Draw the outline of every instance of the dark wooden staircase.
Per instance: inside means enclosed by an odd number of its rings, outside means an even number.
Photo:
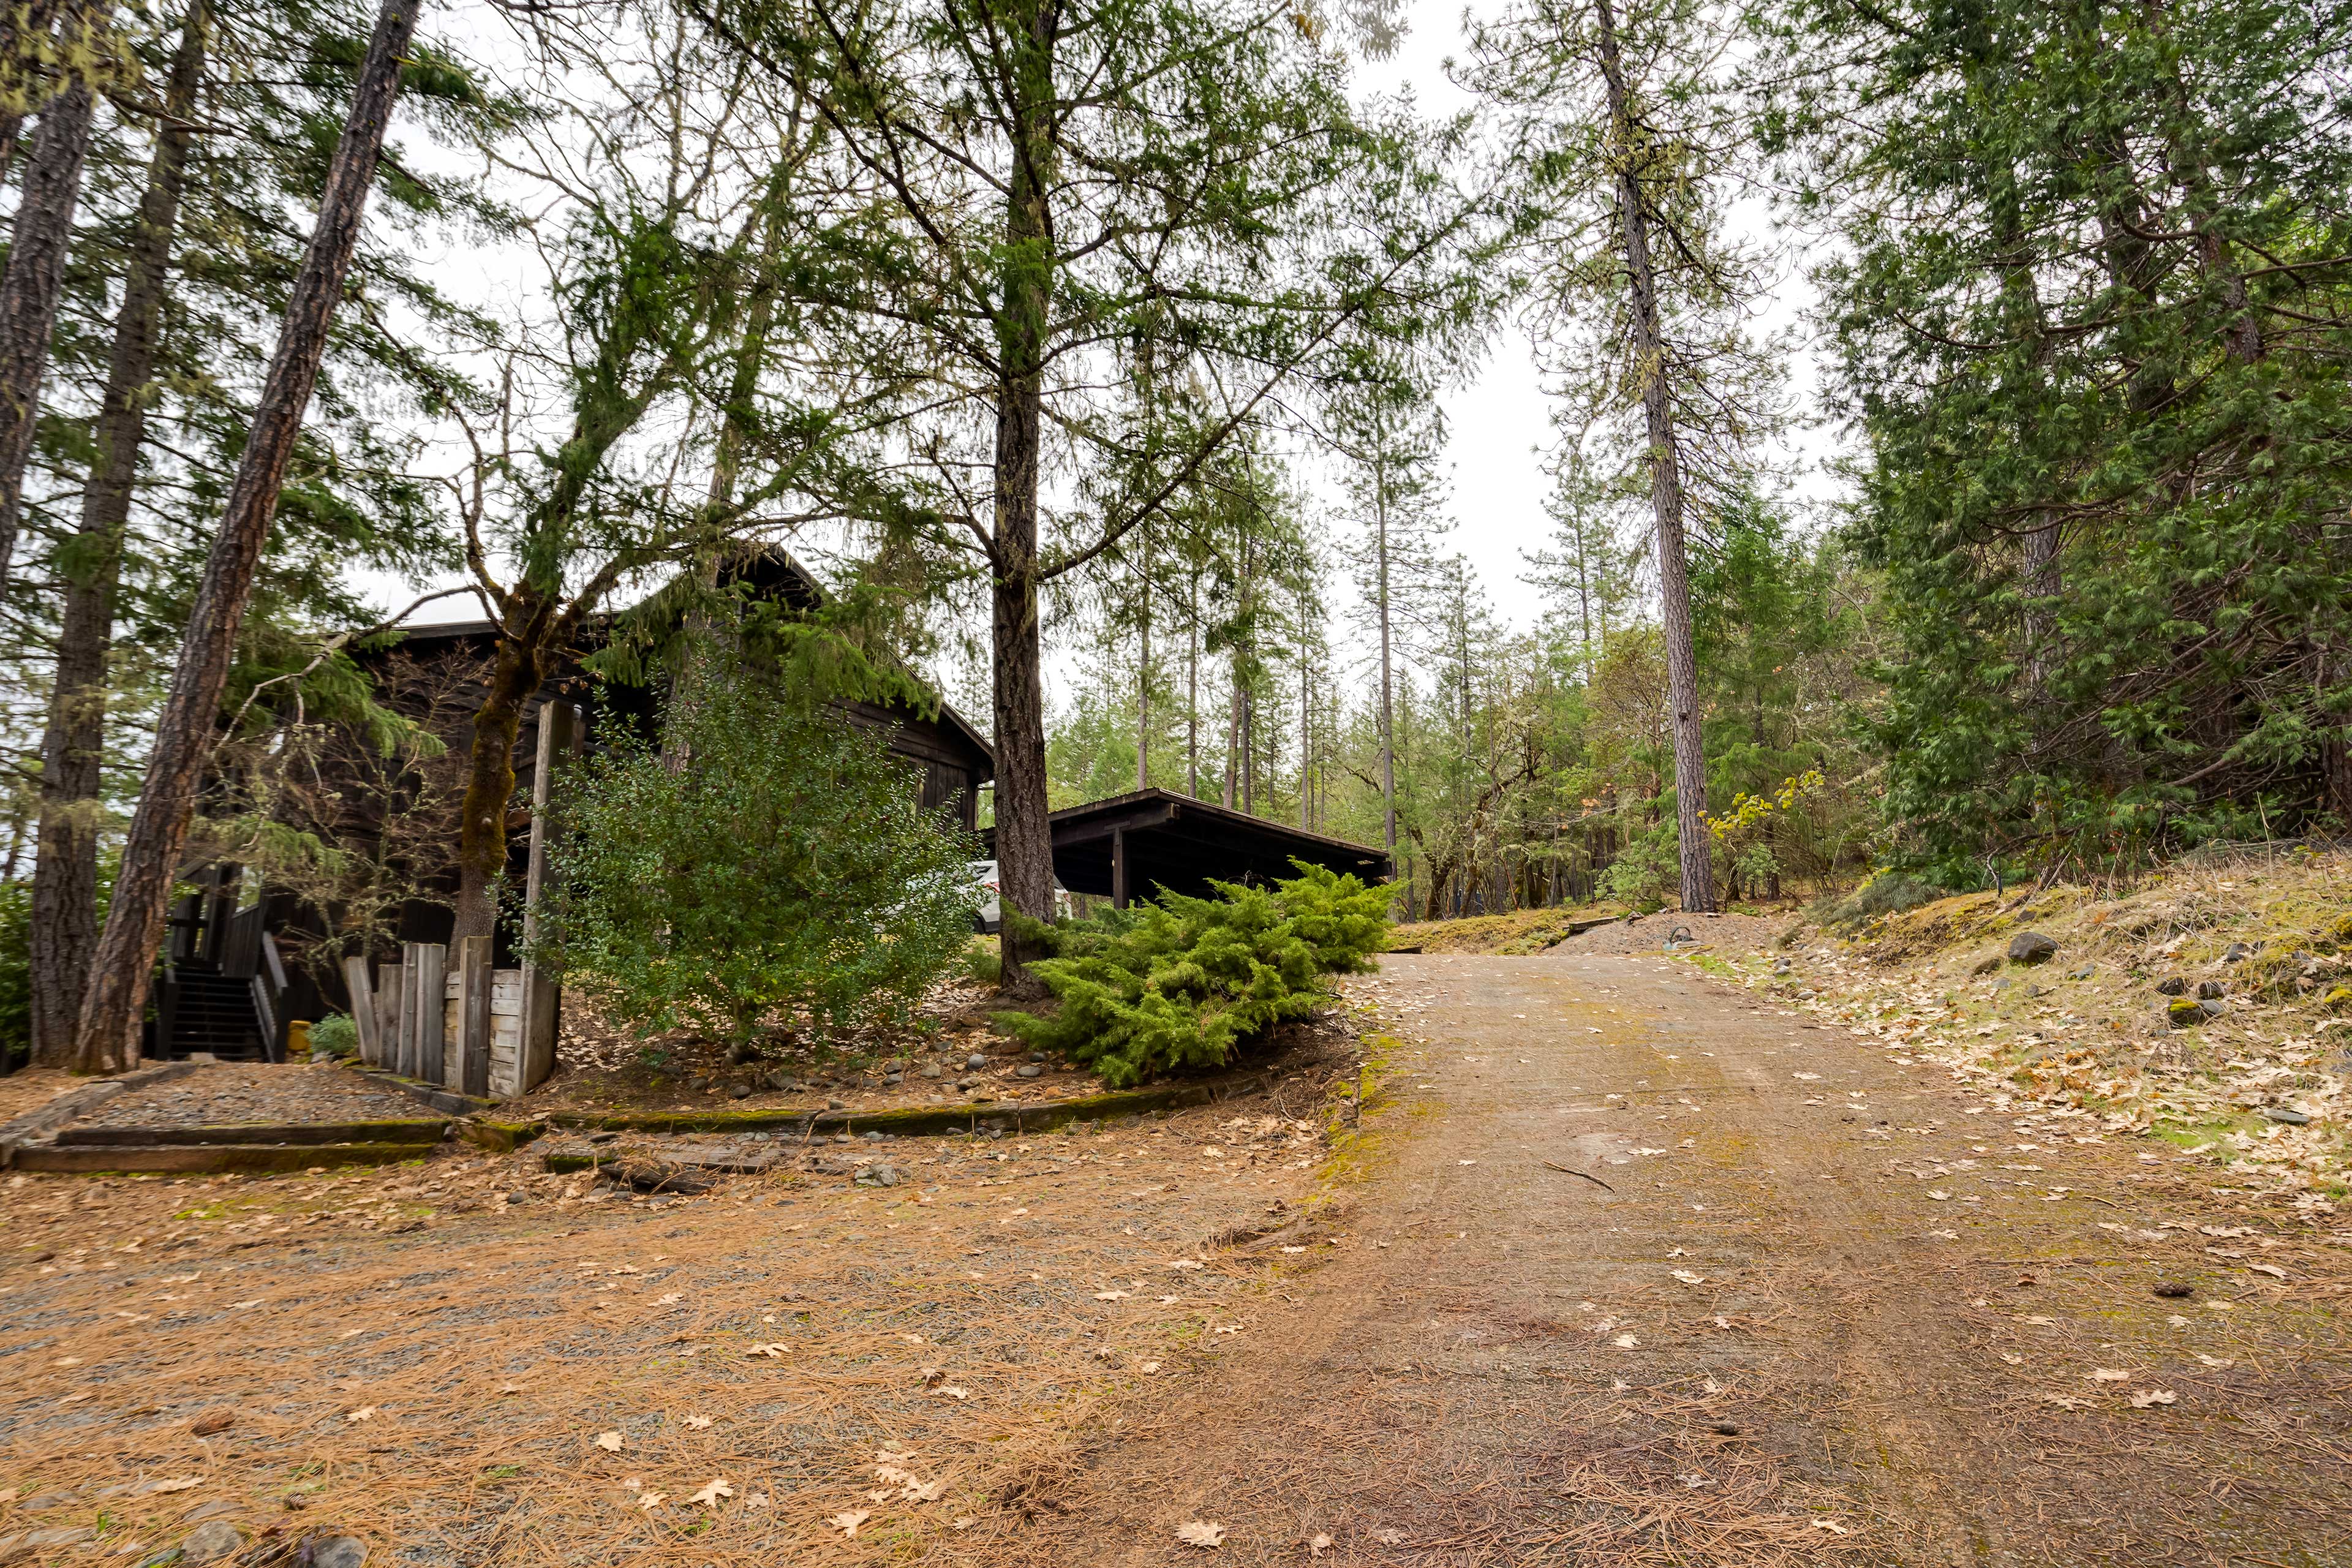
[[[205,890],[182,900],[172,912],[164,959],[155,984],[155,1016],[148,1026],[145,1055],[173,1060],[204,1053],[223,1060],[283,1061],[285,1032],[282,1002],[288,981],[274,940],[266,928],[266,900],[239,910],[236,890],[243,870],[234,865],[210,868],[197,879]]]

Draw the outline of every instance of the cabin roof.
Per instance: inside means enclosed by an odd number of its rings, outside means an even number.
[[[772,595],[803,611],[823,606],[827,596],[822,584],[782,546],[762,543],[738,554],[722,569],[727,579],[749,581],[756,593]],[[397,648],[470,641],[488,642],[496,637],[497,624],[485,618],[403,626]],[[934,691],[940,722],[955,732],[982,761],[974,782],[993,776],[993,749],[979,730]],[[592,627],[604,628],[621,612],[600,612],[587,622]]]

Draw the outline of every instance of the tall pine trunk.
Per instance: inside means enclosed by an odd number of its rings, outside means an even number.
[[[94,94],[86,78],[76,75],[43,110],[27,162],[5,272],[0,272],[0,593],[5,591],[22,519],[23,485],[37,432],[40,386],[47,366],[89,139]],[[81,4],[68,14],[62,26],[68,51],[87,37],[93,7]]]
[[[0,52],[20,60],[32,51],[24,40],[32,37],[46,37],[55,21],[55,0],[34,0],[21,9],[0,13]],[[14,164],[20,142],[24,117],[33,106],[20,99],[0,112],[0,182],[4,182]]]
[[[1648,220],[1638,165],[1640,153],[1622,66],[1612,0],[1595,0],[1601,64],[1609,100],[1634,353],[1642,377],[1673,728],[1683,910],[1713,910],[1717,900],[1705,816],[1706,776],[1684,531],[1684,502],[1665,374],[1655,282],[1649,250]]]
[[[1376,469],[1374,485],[1377,606],[1380,676],[1380,760],[1385,848],[1393,862],[1398,846],[1395,771],[1391,582],[1385,464]]]
[[[221,700],[262,550],[326,348],[329,329],[352,256],[398,87],[402,59],[417,22],[419,0],[383,0],[322,195],[314,235],[292,287],[281,332],[191,613],[173,680],[162,713],[84,1004],[77,1046],[78,1067],[86,1071],[118,1070],[136,1056],[140,1019],[175,877],[218,720]]]
[[[991,561],[996,768],[995,830],[1001,895],[1011,909],[1037,921],[1051,921],[1055,905],[1044,713],[1038,502],[1043,432],[1045,361],[1054,262],[1049,193],[1055,153],[1050,110],[1057,9],[1040,3],[1012,16],[1013,98],[1018,130],[1005,212],[1005,238],[998,319]],[[1002,972],[1006,987],[1024,990],[1030,983],[1022,963],[1028,949],[1009,918],[1001,931]]]
[[[66,591],[42,757],[39,825],[29,944],[34,1057],[47,1065],[69,1061],[98,933],[96,889],[108,658],[120,560],[144,435],[148,389],[156,360],[158,327],[207,42],[209,10],[201,0],[187,14],[166,87],[163,108],[131,243],[107,378],[95,426],[96,447],[74,546],[60,558]]]

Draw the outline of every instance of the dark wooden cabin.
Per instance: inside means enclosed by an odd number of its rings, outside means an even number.
[[[282,1054],[286,1020],[345,1010],[340,984],[280,959],[278,939],[317,931],[320,913],[272,889],[241,889],[236,868],[213,867],[197,875],[207,891],[175,909],[150,1048],[152,1054],[179,1056],[196,1049],[228,1057]],[[927,809],[943,808],[968,831],[976,827],[978,789],[993,778],[993,752],[979,731],[942,700],[927,711],[911,704],[845,700],[836,705],[854,722],[886,733],[889,752],[921,775],[920,801]],[[519,799],[530,799],[535,781],[540,712],[546,702],[569,702],[576,708],[583,744],[593,749],[618,727],[649,734],[667,693],[667,683],[635,685],[600,678],[583,664],[604,646],[616,618],[607,615],[560,660],[528,707],[514,752]],[[378,678],[381,701],[403,709],[402,685],[414,687],[418,670],[458,676],[471,668],[486,668],[496,644],[490,622],[470,621],[412,627],[394,644],[357,656]],[[824,605],[823,586],[785,551],[764,546],[739,556],[724,569],[722,579],[744,584],[751,595],[805,614]],[[453,933],[456,883],[454,872],[428,877],[401,908],[393,941],[446,943]],[[509,817],[509,879],[519,887],[526,879],[530,814],[518,809]],[[458,721],[432,724],[455,756],[470,750],[470,725]],[[511,931],[500,929],[495,962],[503,967],[516,963]],[[453,847],[457,827],[453,811],[446,833]],[[389,943],[373,958],[396,957]],[[388,679],[397,665],[404,682]]]

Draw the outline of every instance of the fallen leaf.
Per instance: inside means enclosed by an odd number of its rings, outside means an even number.
[[[377,1412],[377,1407],[370,1405],[344,1413],[344,1419],[348,1422],[363,1422],[373,1418]]]
[[[666,1501],[666,1494],[658,1492],[646,1492],[638,1500],[636,1506],[641,1510],[649,1511],[656,1507]]]
[[[1686,1269],[1672,1270],[1672,1277],[1681,1282],[1695,1286],[1704,1283],[1704,1278],[1696,1272]]]
[[[688,1502],[716,1507],[719,1499],[734,1496],[733,1489],[722,1476],[714,1479],[688,1499]]]
[[[2083,1397],[2061,1394],[2050,1393],[2040,1395],[2041,1401],[2071,1410],[2090,1405],[2093,1402]]]
[[[772,1359],[778,1359],[787,1352],[789,1347],[781,1342],[771,1343],[759,1343],[750,1346],[746,1352],[748,1356],[758,1357],[762,1356]]]
[[[695,1415],[685,1417],[685,1423],[689,1428],[701,1429],[709,1427],[712,1424],[712,1418],[705,1415]]]
[[[1180,1270],[1196,1270],[1205,1267],[1202,1262],[1192,1259],[1176,1259],[1169,1262],[1164,1266],[1170,1268]]]
[[[901,1488],[901,1496],[908,1500],[920,1503],[926,1503],[936,1500],[942,1495],[946,1483],[944,1479],[935,1479],[928,1482],[909,1482]]]
[[[234,1425],[236,1415],[232,1412],[224,1410],[208,1413],[191,1423],[190,1432],[198,1436],[207,1436],[225,1431]]]
[[[854,1538],[859,1527],[872,1516],[870,1510],[860,1510],[844,1512],[831,1517],[826,1522],[842,1531],[845,1538]]]
[[[618,1452],[623,1445],[623,1434],[616,1430],[602,1432],[593,1439],[594,1445],[608,1451]]]
[[[2128,1381],[2131,1375],[2127,1370],[2105,1368],[2098,1368],[2085,1375],[2091,1380],[2100,1382],[2122,1382]]]
[[[2137,1390],[2129,1395],[2129,1402],[2134,1408],[2144,1409],[2156,1405],[2169,1405],[2175,1402],[2176,1396],[2173,1391],[2162,1389]]]
[[[1156,1373],[1160,1369],[1161,1363],[1156,1361],[1141,1363],[1139,1370],[1147,1374]]]
[[[1395,1529],[1379,1529],[1371,1531],[1372,1539],[1381,1544],[1392,1545],[1402,1543],[1405,1538],[1402,1531]],[[1595,1029],[1589,1032],[1598,1033],[1601,1031]]]
[[[913,1472],[901,1468],[897,1464],[885,1463],[877,1465],[877,1478],[888,1485],[898,1485],[911,1482],[916,1479]]]
[[[1326,1533],[1318,1533],[1307,1542],[1311,1557],[1318,1557],[1334,1546],[1333,1539]]]
[[[1187,1544],[1205,1549],[1221,1547],[1225,1532],[1223,1525],[1213,1521],[1190,1521],[1179,1526],[1177,1531],[1179,1540]]]
[[[656,1304],[663,1305],[674,1305],[682,1300],[682,1296],[677,1293],[668,1293],[658,1297]]]
[[[2253,1263],[2247,1266],[2250,1271],[2259,1272],[2284,1280],[2289,1278],[2287,1272],[2278,1266],[2265,1263]]]
[[[230,1310],[248,1310],[263,1305],[262,1299],[253,1299],[246,1300],[231,1303]]]
[[[1834,1521],[1816,1517],[1811,1522],[1813,1528],[1824,1530],[1842,1536],[1852,1533],[1849,1528]]]
[[[176,1478],[152,1483],[150,1490],[157,1492],[174,1492],[194,1489],[201,1484],[200,1478]]]
[[[1116,1289],[1096,1292],[1093,1299],[1100,1301],[1112,1301],[1128,1299],[1129,1292]]]
[[[770,1499],[765,1492],[753,1492],[747,1497],[744,1506],[748,1509],[762,1509],[770,1506]]]
[[[958,1385],[943,1385],[933,1390],[934,1393],[961,1401],[969,1398],[969,1391]]]
[[[1613,1337],[1611,1342],[1617,1347],[1629,1349],[1636,1347],[1639,1342],[1637,1337],[1631,1333],[1621,1333]]]

